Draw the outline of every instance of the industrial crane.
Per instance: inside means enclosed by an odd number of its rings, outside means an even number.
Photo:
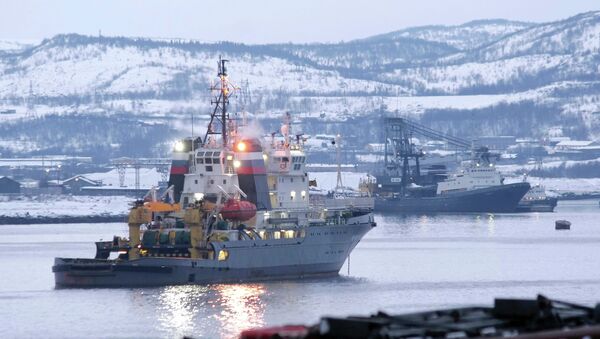
[[[403,192],[411,179],[410,174],[410,159],[414,159],[415,163],[415,177],[420,178],[420,163],[419,159],[424,156],[424,152],[417,150],[411,139],[415,136],[420,136],[439,141],[443,141],[450,145],[454,146],[458,149],[468,150],[473,148],[473,143],[467,140],[445,134],[405,118],[388,117],[384,119],[385,132],[384,155],[386,172],[390,176],[401,176],[401,187]],[[393,154],[393,161],[388,157]]]

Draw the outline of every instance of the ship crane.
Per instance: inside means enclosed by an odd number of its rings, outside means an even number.
[[[410,181],[416,181],[411,179],[410,159],[414,159],[415,165],[413,178],[420,178],[420,158],[424,156],[424,152],[417,150],[412,141],[413,136],[420,136],[434,140],[443,141],[450,145],[454,146],[458,149],[468,150],[473,148],[473,143],[463,139],[442,133],[405,118],[397,118],[389,117],[384,119],[385,133],[384,152],[385,170],[391,175],[401,176],[401,186],[403,195]],[[390,159],[390,155],[394,156]]]

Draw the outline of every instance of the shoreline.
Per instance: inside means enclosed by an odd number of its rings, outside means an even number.
[[[126,222],[127,215],[97,215],[93,216],[63,216],[49,217],[43,216],[33,217],[11,216],[0,216],[0,225],[14,225],[37,224],[64,224],[87,223],[96,223],[119,222]]]

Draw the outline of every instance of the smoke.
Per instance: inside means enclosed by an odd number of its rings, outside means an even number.
[[[246,126],[243,126],[238,129],[239,136],[242,138],[253,139],[253,138],[258,139],[262,141],[264,138],[265,133],[263,127],[259,124],[257,120],[253,120],[248,122]]]

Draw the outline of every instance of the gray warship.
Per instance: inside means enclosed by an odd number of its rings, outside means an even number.
[[[383,172],[376,174],[376,182],[370,184],[369,190],[375,195],[375,212],[412,213],[509,213],[517,211],[517,205],[530,188],[530,184],[526,182],[505,184],[502,175],[496,170],[494,159],[500,156],[490,152],[486,146],[474,147],[473,142],[446,135],[404,118],[385,118],[385,159]],[[423,176],[420,160],[426,154],[412,143],[413,135],[420,135],[436,140],[442,140],[458,148],[471,150],[471,158],[463,163],[460,169],[452,175],[446,175],[445,166],[430,168],[427,174]],[[414,159],[414,167],[410,164]]]
[[[162,285],[243,282],[265,280],[335,276],[360,240],[375,224],[371,209],[342,204],[328,206],[309,203],[309,182],[305,166],[306,158],[300,138],[292,138],[289,119],[282,124],[280,133],[273,134],[270,140],[260,137],[228,112],[229,98],[237,89],[229,82],[225,60],[219,59],[217,85],[212,86],[214,108],[204,138],[187,138],[175,143],[168,188],[161,198],[155,191],[133,205],[128,218],[129,238],[114,237],[112,241],[96,242],[96,258],[55,258],[53,269],[56,288],[117,287],[158,286]]]

